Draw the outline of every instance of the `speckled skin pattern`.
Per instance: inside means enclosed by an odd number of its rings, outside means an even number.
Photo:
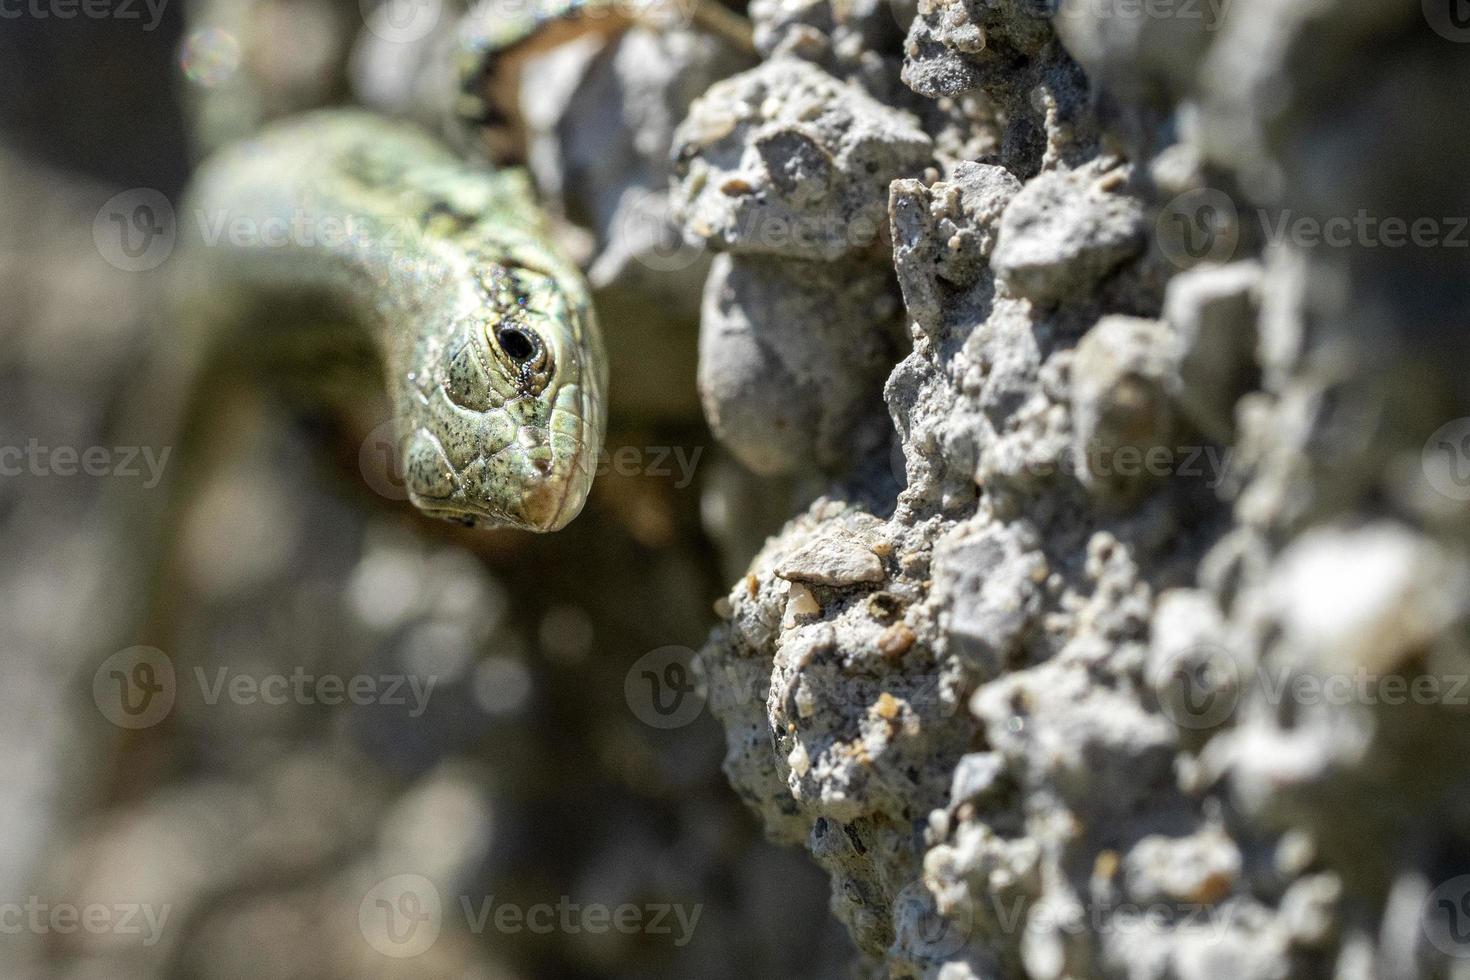
[[[553,532],[578,515],[588,493],[605,428],[607,379],[605,354],[585,283],[578,269],[552,244],[527,176],[517,168],[495,171],[463,162],[412,126],[361,112],[333,110],[297,117],[217,154],[200,169],[183,213],[185,304],[193,321],[207,323],[211,335],[243,326],[254,343],[303,343],[322,311],[362,332],[382,358],[409,498],[423,513],[467,524]]]

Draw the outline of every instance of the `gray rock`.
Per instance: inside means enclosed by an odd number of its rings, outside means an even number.
[[[1001,0],[922,3],[910,23],[902,77],[915,92],[939,100],[924,117],[945,173],[895,181],[890,198],[894,257],[915,342],[885,384],[905,485],[894,506],[860,465],[774,537],[731,598],[732,616],[701,653],[704,663],[771,682],[765,704],[715,710],[730,734],[732,780],[784,840],[800,837],[833,879],[834,905],[872,971],[907,976],[1345,977],[1451,975],[1458,949],[1423,914],[1431,894],[1463,883],[1465,729],[1442,684],[1466,673],[1466,515],[1448,470],[1465,462],[1441,427],[1470,415],[1458,334],[1470,293],[1443,250],[1263,240],[1281,218],[1468,213],[1447,92],[1462,91],[1465,69],[1450,55],[1464,33],[1425,7],[1338,0],[1307,9],[1286,0],[1136,5],[1065,3],[1055,12]],[[865,515],[883,522],[889,578],[867,602],[820,601],[792,620],[775,562]],[[1177,270],[1154,222],[1175,196],[1209,188],[1229,195],[1239,236],[1229,265]],[[763,10],[770,49],[831,64],[825,7],[797,3]],[[916,819],[894,797],[894,759],[912,761],[911,796],[932,804]],[[915,636],[900,657],[884,657],[877,637],[895,621]],[[937,707],[964,702],[958,719],[911,697],[931,678]],[[1091,74],[1085,81],[1051,37],[1052,25]],[[1159,915],[1141,927],[1128,903],[1156,905]]]
[[[1261,268],[1257,263],[1243,262],[1221,267],[1203,266],[1191,269],[1171,279],[1166,296],[1164,317],[1173,329],[1179,362],[1173,396],[1190,422],[1210,438],[1227,443],[1234,431],[1233,404],[1248,390],[1257,369],[1253,359],[1257,341],[1256,321],[1261,283]]]
[[[880,245],[886,224],[887,187],[893,179],[920,173],[932,157],[932,143],[912,115],[885,105],[805,62],[781,57],[714,86],[695,104],[675,135],[676,182],[674,192],[675,209],[687,234],[719,251],[829,261],[844,256],[870,253]]]
[[[1046,559],[1036,547],[1035,531],[1022,524],[998,524],[976,527],[961,524],[938,542],[935,551],[936,599],[949,608],[944,621],[953,651],[976,663],[982,676],[996,675],[1040,610],[1041,586],[1049,572]]]
[[[1103,496],[1129,498],[1172,471],[1178,460],[1170,441],[1175,429],[1174,409],[1167,395],[1171,336],[1166,326],[1158,321],[1113,316],[1102,319],[1081,341],[1072,364],[1072,400],[1076,473],[1084,485]]]
[[[716,260],[707,285],[700,337],[699,388],[707,419],[717,438],[745,465],[760,474],[805,473],[813,467],[832,469],[879,444],[882,406],[878,391],[896,345],[898,304],[888,276],[865,267],[724,255]]]
[[[1005,75],[1015,73],[1024,60],[1038,55],[1053,36],[1044,1],[1032,0],[920,0],[917,16],[909,27],[903,78],[918,93],[931,97],[953,96],[981,87],[995,88],[1004,84]]]
[[[842,536],[831,536],[812,540],[784,557],[776,570],[776,574],[789,581],[836,587],[882,582],[885,578],[882,562],[869,547],[856,540]]]
[[[894,262],[910,317],[928,332],[934,329],[950,291],[972,287],[987,270],[1002,213],[1022,185],[1003,167],[969,162],[961,163],[949,179],[926,186],[916,179],[894,181],[890,194],[890,217],[894,241]]]
[[[1120,176],[1090,166],[1081,170],[1046,172],[1028,183],[1010,203],[1002,217],[998,240],[991,261],[1001,281],[1011,292],[1040,304],[1056,303],[1069,296],[1083,295],[1122,263],[1143,250],[1144,214],[1141,201],[1122,191]]]

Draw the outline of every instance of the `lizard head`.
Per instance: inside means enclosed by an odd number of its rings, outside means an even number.
[[[409,362],[417,365],[401,391],[398,412],[405,484],[411,502],[426,514],[473,526],[506,526],[540,532],[560,530],[580,512],[591,485],[605,429],[606,364],[587,290],[575,270],[541,262],[537,268],[495,264],[482,268],[446,330],[426,327]]]

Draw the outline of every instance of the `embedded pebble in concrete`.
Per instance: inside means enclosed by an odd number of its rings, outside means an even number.
[[[792,57],[811,62],[839,78],[854,80],[877,98],[888,98],[902,89],[898,77],[903,36],[900,4],[893,0],[756,0],[749,5],[755,46],[764,58]]]
[[[977,3],[970,0],[920,0],[906,43],[905,82],[917,92],[930,97],[953,96],[979,87],[1004,85],[1026,59],[1038,55],[1053,38],[1050,24],[1034,0],[991,0]]]
[[[706,287],[700,338],[699,388],[707,419],[716,436],[748,467],[763,474],[796,473],[815,467],[837,469],[884,441],[881,394],[882,379],[898,345],[898,301],[888,273],[846,263],[813,263],[740,255],[718,256]]]
[[[1178,383],[1173,394],[1176,402],[1200,432],[1225,443],[1234,432],[1233,408],[1236,401],[1251,388],[1252,376],[1259,371],[1253,360],[1257,341],[1256,319],[1261,287],[1261,266],[1251,261],[1222,266],[1200,266],[1180,274],[1169,282],[1163,316],[1173,329],[1176,345]]]
[[[894,236],[894,260],[910,317],[927,331],[935,327],[945,293],[954,287],[967,288],[975,284],[985,272],[995,245],[997,227],[1005,208],[1021,187],[1020,182],[1004,167],[962,161],[947,180],[927,186],[917,180],[898,180],[892,184],[890,206]]]
[[[1042,304],[1059,302],[1069,297],[1083,297],[1120,264],[1144,249],[1144,213],[1141,201],[1123,191],[1123,176],[1094,165],[1076,171],[1043,173],[1031,181],[1012,200],[1003,215],[992,263],[1001,281],[1013,293]]]
[[[843,535],[815,539],[785,557],[776,569],[776,574],[789,581],[838,587],[880,582],[885,578],[882,562],[872,550],[861,542]]]
[[[1158,321],[1112,315],[1098,322],[1079,343],[1072,365],[1072,404],[1075,437],[1073,446],[1077,477],[1084,485],[1104,495],[1128,498],[1161,476],[1174,464],[1167,453],[1175,426],[1174,410],[1166,390],[1171,339],[1167,326]],[[1167,452],[1162,459],[1150,451],[1161,449]]]
[[[687,233],[718,251],[829,261],[848,255],[863,255],[883,246],[889,181],[922,172],[932,159],[932,141],[911,114],[886,105],[806,62],[780,57],[711,87],[693,106],[675,134],[675,208]]]

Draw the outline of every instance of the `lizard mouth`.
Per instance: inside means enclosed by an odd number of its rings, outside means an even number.
[[[539,446],[534,453],[515,445],[471,464],[461,472],[451,470],[452,486],[447,493],[425,494],[412,487],[409,496],[415,506],[429,516],[472,527],[509,527],[539,533],[560,530],[580,512],[591,483],[586,442],[567,438],[559,441],[557,447]]]

